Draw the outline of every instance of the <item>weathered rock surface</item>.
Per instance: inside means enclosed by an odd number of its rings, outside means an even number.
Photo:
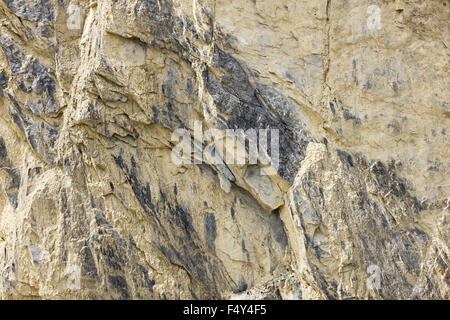
[[[4,299],[33,298],[144,299],[212,299],[216,298],[289,299],[449,299],[450,171],[450,83],[449,70],[450,2],[410,0],[290,0],[274,1],[252,0],[0,0],[0,297]],[[173,132],[180,127],[194,134],[196,120],[206,129],[278,129],[280,166],[275,174],[264,175],[267,165],[264,153],[254,164],[215,164],[207,159],[201,163],[175,164],[171,157]]]

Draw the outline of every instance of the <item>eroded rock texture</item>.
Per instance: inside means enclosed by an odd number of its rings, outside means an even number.
[[[446,0],[275,0],[0,0],[0,294],[2,298],[173,299],[255,298],[284,299],[449,299],[449,168],[450,88],[449,67],[450,3]],[[276,174],[260,175],[263,161],[250,165],[202,163],[177,165],[171,160],[172,134],[179,127],[193,132],[196,119],[206,129],[279,129],[280,165]]]

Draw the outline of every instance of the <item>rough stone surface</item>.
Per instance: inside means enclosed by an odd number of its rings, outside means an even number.
[[[258,299],[449,299],[450,173],[449,149],[450,103],[449,53],[450,39],[450,3],[446,0],[278,0],[0,0],[0,297],[4,299],[198,299],[233,298]],[[276,175],[259,175],[265,164],[262,153],[256,164],[215,164],[210,161],[177,165],[171,160],[172,134],[179,127],[194,133],[194,121],[200,121],[205,129],[279,129],[280,164]]]

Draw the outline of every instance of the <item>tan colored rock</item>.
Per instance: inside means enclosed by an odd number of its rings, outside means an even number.
[[[287,0],[278,1],[216,0],[121,0],[71,1],[0,1],[0,297],[4,299],[210,299],[215,298],[280,299],[449,299],[449,166],[450,89],[449,68],[450,2],[434,0],[371,1]],[[279,133],[279,167],[264,176],[271,147],[251,163],[216,163],[195,153],[210,142],[195,139],[196,121],[206,130],[243,129],[251,142],[251,129],[277,129]],[[177,143],[171,137],[178,128],[190,133],[195,146],[182,163],[174,163],[171,152]]]
[[[262,174],[261,169],[257,166],[249,166],[246,171],[244,178],[244,180],[247,184],[249,186],[249,190],[256,199],[258,199],[261,204],[268,209],[274,210],[283,205],[283,200],[281,191],[279,187],[273,182],[269,176]]]

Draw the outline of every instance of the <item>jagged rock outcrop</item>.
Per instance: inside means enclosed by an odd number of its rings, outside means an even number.
[[[32,298],[117,299],[216,299],[220,298],[277,299],[450,299],[449,234],[450,185],[449,172],[450,83],[449,72],[450,1],[378,0],[369,1],[297,0],[268,1],[258,0],[0,0],[0,296],[4,299]],[[229,150],[220,149],[220,139],[198,139],[198,124],[202,133],[209,129],[220,134],[240,129],[244,153],[254,162],[227,162]],[[190,135],[183,143],[193,146],[182,162],[173,161],[174,133],[181,129]],[[261,137],[261,129],[276,129],[263,152],[252,153],[252,141]],[[197,157],[210,147],[213,156]]]

